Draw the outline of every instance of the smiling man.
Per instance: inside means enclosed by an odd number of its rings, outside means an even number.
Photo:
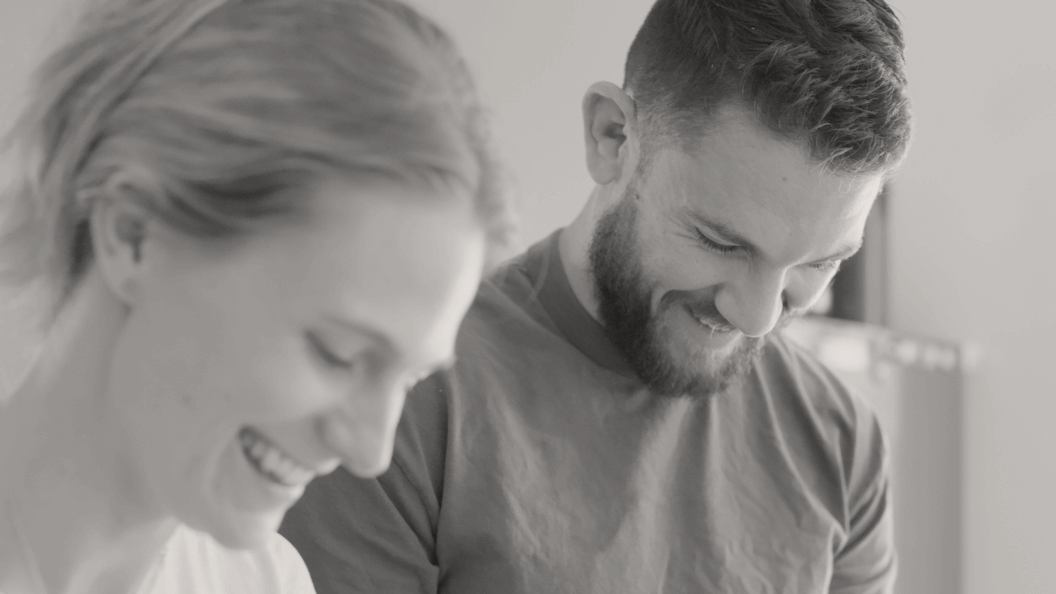
[[[485,283],[460,333],[456,366],[421,383],[407,401],[390,470],[377,480],[360,480],[341,470],[314,482],[284,522],[283,532],[302,552],[320,592],[571,593],[705,592],[724,593],[891,593],[896,567],[884,440],[872,411],[819,364],[775,332],[783,322],[810,307],[862,240],[866,217],[883,183],[904,158],[910,130],[899,25],[883,0],[658,0],[628,54],[624,87],[602,82],[591,86],[582,102],[588,169],[597,186],[577,219],[516,258]]]

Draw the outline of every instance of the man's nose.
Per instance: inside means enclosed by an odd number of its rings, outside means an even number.
[[[368,479],[386,471],[391,461],[395,434],[406,396],[402,384],[394,383],[372,390],[359,390],[330,412],[323,421],[321,430],[323,440],[341,459],[344,466],[355,475]]]
[[[785,307],[785,274],[783,270],[751,270],[732,282],[725,283],[720,289],[715,300],[716,307],[723,316],[742,333],[750,337],[761,337],[772,331],[778,322]]]

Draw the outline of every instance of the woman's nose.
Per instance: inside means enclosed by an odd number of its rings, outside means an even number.
[[[374,477],[386,471],[391,461],[396,430],[406,396],[402,387],[394,385],[371,394],[359,392],[334,409],[324,420],[321,429],[323,441],[340,457],[344,466],[355,475],[366,478]]]

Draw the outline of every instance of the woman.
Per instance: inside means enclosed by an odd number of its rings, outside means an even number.
[[[365,478],[385,470],[406,388],[451,358],[455,334],[490,256],[506,234],[506,205],[496,194],[477,103],[467,74],[447,36],[414,12],[390,0],[106,0],[93,3],[68,42],[43,65],[30,106],[15,136],[25,156],[24,179],[5,204],[13,209],[2,245],[9,278],[21,279],[45,310],[43,349],[25,379],[0,409],[0,590],[8,594],[95,592],[307,592],[312,586],[299,557],[274,531],[307,482],[341,464]]]

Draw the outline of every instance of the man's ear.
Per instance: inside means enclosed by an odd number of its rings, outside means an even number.
[[[107,285],[115,297],[129,305],[136,301],[145,276],[149,268],[147,258],[147,245],[157,227],[157,223],[147,207],[126,195],[99,196],[93,205],[90,217],[90,226],[94,259]]]
[[[588,170],[597,184],[604,185],[620,180],[625,172],[632,173],[637,164],[639,147],[636,135],[635,106],[633,99],[617,85],[607,82],[597,82],[590,86],[584,97],[582,105]]]

